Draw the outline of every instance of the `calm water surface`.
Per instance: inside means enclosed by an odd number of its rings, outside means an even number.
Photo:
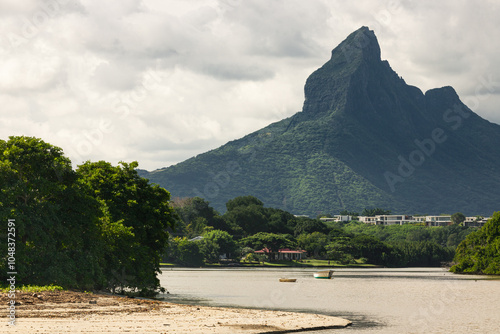
[[[217,306],[259,308],[318,313],[343,317],[353,321],[353,326],[343,329],[308,332],[320,334],[333,333],[500,333],[500,280],[486,279],[482,276],[471,276],[455,275],[439,268],[383,269],[336,269],[332,280],[313,279],[314,269],[241,269],[237,268],[225,269],[187,269],[175,268],[164,270],[160,278],[161,284],[171,293],[163,296],[167,301],[190,304]],[[296,283],[280,283],[279,278],[297,278]]]

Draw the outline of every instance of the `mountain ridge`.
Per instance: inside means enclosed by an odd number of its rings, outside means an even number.
[[[500,127],[483,119],[463,104],[452,86],[431,89],[423,93],[419,88],[408,85],[380,56],[380,48],[374,32],[362,26],[332,50],[331,58],[309,76],[304,86],[305,98],[302,110],[292,116],[269,125],[244,137],[170,167],[145,174],[151,181],[159,184],[171,192],[174,197],[201,196],[222,212],[227,200],[242,195],[254,195],[268,205],[288,210],[298,214],[336,213],[343,209],[360,210],[366,207],[383,207],[397,212],[430,213],[463,211],[467,213],[489,215],[496,207],[495,199],[499,199],[500,179],[497,166],[500,162]]]

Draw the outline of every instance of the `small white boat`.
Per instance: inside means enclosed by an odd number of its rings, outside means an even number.
[[[331,279],[332,275],[334,271],[332,270],[323,270],[325,271],[321,271],[314,273],[314,278],[323,279]]]

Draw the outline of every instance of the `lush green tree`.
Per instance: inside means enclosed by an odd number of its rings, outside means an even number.
[[[451,221],[456,225],[462,225],[463,223],[466,219],[465,215],[459,212],[458,212],[451,215]]]
[[[363,258],[367,259],[367,262],[373,264],[385,264],[389,255],[391,251],[390,247],[386,244],[377,238],[373,236],[365,235],[356,235],[352,240],[354,250],[351,254],[357,258]]]
[[[182,233],[192,237],[203,234],[205,226],[211,226],[215,229],[225,230],[229,232],[232,231],[216,210],[213,209],[206,200],[198,197],[191,198],[175,198],[172,202],[172,207],[174,208],[179,220],[178,228],[176,229],[176,233]]]
[[[392,250],[391,258],[386,264],[391,266],[404,267],[434,267],[441,266],[442,263],[451,261],[453,257],[453,250],[442,246],[432,241],[419,241],[415,242],[398,242],[390,243]]]
[[[167,251],[167,258],[171,261],[182,265],[191,266],[200,266],[204,264],[204,258],[203,254],[201,250],[201,241],[189,241],[187,237],[176,237],[169,240],[169,245]]]
[[[249,262],[250,263],[258,261],[260,261],[259,257],[256,254],[252,253],[248,253],[241,259],[245,262]]]
[[[327,258],[338,262],[342,264],[346,264],[355,263],[355,258],[352,254],[355,250],[352,244],[351,238],[347,237],[339,237],[331,242],[325,246]]]
[[[268,230],[268,220],[266,216],[266,211],[261,205],[251,204],[247,206],[235,206],[229,211],[225,212],[224,218],[228,224],[228,225],[233,226],[233,230],[237,233],[239,232],[246,236],[254,234],[260,231],[264,231]]]
[[[20,136],[10,137],[8,141],[0,141],[0,218],[3,222],[11,218],[15,234],[15,252],[17,279],[25,284],[58,284],[66,287],[93,288],[102,286],[104,279],[102,264],[103,245],[99,226],[99,203],[92,197],[86,195],[77,181],[78,175],[72,170],[70,160],[64,156],[62,150],[37,138]],[[8,240],[6,236],[0,242],[1,254],[7,254]],[[6,268],[6,258],[2,256],[0,260],[1,267]],[[4,278],[5,271],[0,275]]]
[[[290,235],[284,234],[278,234],[272,233],[260,232],[240,240],[240,245],[250,247],[255,250],[259,250],[263,248],[268,248],[272,252],[276,252],[280,249],[285,248],[293,248],[297,245]]]
[[[463,273],[500,274],[500,212],[495,212],[487,223],[479,230],[468,235],[460,244],[457,248],[454,260],[457,264],[450,269],[452,272]]]
[[[253,196],[240,196],[228,201],[226,204],[227,211],[231,211],[238,207],[245,207],[252,206],[254,205],[263,207],[264,203],[257,198]]]
[[[266,214],[268,221],[267,228],[266,232],[288,234],[293,233],[294,228],[297,223],[296,218],[291,213],[278,209],[270,208],[266,208]]]
[[[218,262],[221,255],[226,255],[227,258],[237,258],[237,245],[232,236],[228,232],[220,230],[214,230],[204,234],[201,243],[201,249],[206,261],[211,263]]]
[[[89,190],[89,194],[99,200],[104,211],[108,213],[110,222],[120,223],[130,231],[126,236],[127,246],[120,249],[116,248],[106,256],[107,277],[113,276],[120,282],[120,286],[137,290],[144,294],[152,294],[159,286],[159,281],[156,275],[159,271],[159,263],[168,239],[167,228],[174,228],[175,223],[173,211],[169,205],[170,195],[166,190],[156,185],[152,185],[145,179],[138,176],[136,169],[138,165],[135,161],[129,164],[121,162],[119,166],[113,166],[105,161],[93,162],[88,162],[78,167],[79,182]],[[122,245],[123,240],[114,240]],[[119,256],[113,253],[120,252]]]
[[[343,230],[345,229],[334,227],[336,228],[333,228],[329,231],[328,236],[332,239],[333,239],[341,237],[345,237],[350,236]]]
[[[297,236],[301,234],[307,234],[315,232],[320,232],[326,234],[330,231],[329,230],[328,228],[324,223],[319,220],[302,217],[301,218],[297,218],[297,222],[294,229],[294,235]]]
[[[244,257],[250,253],[252,253],[255,251],[250,247],[242,247],[240,251],[240,252],[241,257]]]
[[[317,258],[324,256],[326,252],[325,246],[329,243],[330,240],[328,236],[323,233],[319,232],[315,232],[308,234],[302,234],[297,237],[297,242],[299,247],[304,250],[308,252],[309,256],[313,256]]]

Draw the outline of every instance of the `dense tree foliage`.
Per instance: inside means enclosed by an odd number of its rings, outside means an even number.
[[[244,196],[230,201],[227,213],[220,217],[214,210],[212,215],[224,221],[225,231],[232,235],[240,248],[240,253],[245,259],[256,258],[251,252],[268,247],[272,253],[282,248],[299,248],[307,251],[309,258],[326,259],[345,264],[360,262],[394,267],[413,266],[437,266],[452,260],[455,248],[465,237],[475,229],[456,225],[440,227],[428,227],[418,223],[414,224],[381,226],[365,224],[358,221],[346,222],[332,222],[324,223],[317,219],[302,217],[296,217],[285,211],[266,207],[259,199],[251,196]],[[207,262],[216,262],[223,252],[218,250],[217,244],[206,241],[205,247],[201,241],[200,252]],[[377,208],[365,210],[367,214],[388,214],[387,210]],[[185,260],[170,257],[173,262],[185,263]],[[190,203],[186,198],[177,202]],[[196,222],[196,216],[188,218]],[[204,226],[205,230],[210,230],[211,226]],[[208,206],[208,202],[204,202],[204,206]],[[186,221],[179,224],[186,225]]]
[[[228,211],[232,211],[238,207],[245,207],[254,206],[263,207],[264,203],[255,197],[253,196],[241,196],[230,200],[226,203],[226,207]]]
[[[63,154],[62,150],[38,139],[27,137],[10,137],[10,141],[0,141],[0,216],[4,226],[9,218],[15,220],[15,253],[17,277],[20,282],[39,284],[54,284],[86,288],[102,284],[105,278],[101,261],[103,253],[99,225],[100,210],[98,201],[85,193],[84,186],[78,183],[78,175],[72,170],[70,161]],[[2,247],[2,268],[6,268],[4,255],[7,254],[7,235],[0,240]]]
[[[361,216],[367,216],[386,215],[390,215],[391,213],[391,211],[389,210],[385,210],[381,208],[375,208],[371,209],[365,208],[362,212]]]
[[[465,220],[466,219],[465,215],[459,212],[458,212],[451,215],[451,220],[454,224],[458,225],[461,225]]]
[[[315,232],[328,233],[329,231],[328,227],[322,222],[318,220],[315,220],[307,218],[299,218],[298,220],[297,218],[297,223],[295,226],[294,231],[294,235],[297,236],[306,233],[311,233]]]
[[[189,241],[187,237],[176,237],[170,239],[168,247],[167,252],[166,260],[170,261],[174,261],[181,265],[190,266],[199,266],[204,264],[204,256],[200,246],[202,244],[198,241]]]
[[[479,230],[468,235],[458,246],[454,260],[457,264],[452,267],[451,271],[459,273],[500,274],[500,212],[495,212],[489,221]]]
[[[114,289],[117,284],[122,288],[127,287],[133,287],[141,289],[143,293],[159,287],[158,273],[160,260],[168,238],[167,227],[173,227],[173,211],[169,205],[170,194],[164,189],[156,185],[152,185],[145,179],[138,176],[136,169],[138,165],[135,161],[129,164],[121,162],[121,166],[113,166],[109,163],[102,161],[93,163],[87,162],[77,168],[77,173],[81,176],[79,180],[90,190],[89,195],[100,201],[104,212],[109,213],[109,221],[120,225],[117,230],[129,229],[130,233],[124,235],[125,241],[120,238],[108,238],[106,244],[111,246],[105,257],[106,263],[107,276],[119,276],[119,280],[110,287]],[[123,245],[126,241],[127,247],[117,247],[115,243]],[[114,237],[119,234],[111,233]]]
[[[272,252],[276,252],[282,248],[292,248],[296,246],[295,242],[292,236],[287,234],[280,234],[263,232],[259,232],[251,236],[241,239],[240,244],[244,246],[250,247],[256,250],[259,250],[263,248],[268,248]]]
[[[232,236],[228,232],[219,230],[214,230],[204,234],[201,243],[201,248],[207,262],[214,263],[212,262],[217,262],[220,260],[221,256],[227,258],[237,258],[237,245]]]
[[[316,231],[309,234],[305,233],[298,236],[297,239],[298,246],[302,249],[307,251],[307,253],[316,258],[318,258],[325,255],[326,250],[326,246],[330,242],[330,238],[325,234],[321,232]]]
[[[212,227],[215,229],[230,231],[232,230],[222,218],[217,211],[210,207],[208,202],[198,197],[192,198],[175,198],[170,202],[176,213],[177,221],[177,226],[175,232],[171,232],[175,235],[184,235],[190,237],[198,236],[206,232],[208,227]]]
[[[120,287],[150,295],[160,286],[156,274],[159,270],[159,259],[167,240],[166,227],[173,227],[173,213],[169,206],[169,193],[160,187],[150,185],[147,180],[137,176],[135,163],[114,167],[105,162],[87,163],[79,167],[77,171],[72,170],[70,160],[64,156],[61,149],[33,137],[10,137],[9,141],[0,141],[0,219],[6,223],[10,219],[15,220],[15,250],[18,278],[24,284],[52,284],[85,289],[115,288]],[[7,254],[7,237],[0,241],[2,254]],[[1,256],[0,261],[4,268],[6,258]]]

